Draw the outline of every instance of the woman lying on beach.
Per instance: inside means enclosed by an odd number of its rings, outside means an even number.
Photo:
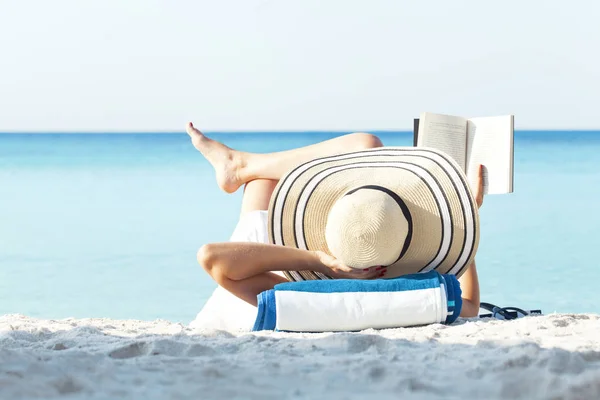
[[[189,123],[186,130],[194,146],[214,167],[218,186],[227,193],[232,193],[244,186],[240,220],[230,242],[205,244],[198,251],[197,260],[218,285],[249,304],[257,306],[257,294],[289,280],[281,271],[297,271],[314,271],[333,278],[372,279],[386,276],[386,266],[371,266],[359,269],[351,268],[332,256],[321,251],[311,251],[291,247],[269,244],[267,218],[270,199],[280,179],[297,166],[316,159],[364,150],[382,148],[383,144],[377,136],[365,133],[353,133],[301,148],[268,154],[247,153],[235,150],[207,137]],[[479,285],[475,261],[473,257],[460,277],[463,301],[461,317],[473,317],[478,315],[480,302]],[[482,167],[480,168],[478,186],[471,191],[478,208],[483,203]]]

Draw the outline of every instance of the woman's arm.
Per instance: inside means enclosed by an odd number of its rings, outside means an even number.
[[[277,283],[287,282],[285,278],[270,271],[314,271],[324,273],[336,278],[370,279],[374,277],[380,273],[378,268],[373,268],[358,270],[347,267],[338,260],[324,253],[316,252],[281,246],[257,243],[232,242],[209,244],[202,246],[197,255],[198,261],[217,283],[238,297],[251,304],[256,305],[256,297],[260,292],[273,288]]]
[[[479,314],[480,302],[480,297],[479,284],[475,261],[474,260],[459,280],[462,292],[463,305],[461,311],[460,316],[465,318],[474,317]]]
[[[479,314],[480,302],[480,293],[478,277],[475,261],[474,260],[459,280],[462,292],[463,305],[460,316],[463,317],[474,317]],[[484,198],[483,175],[484,166],[480,164],[478,172],[478,177],[476,185],[474,189],[474,195],[478,208],[481,208]]]

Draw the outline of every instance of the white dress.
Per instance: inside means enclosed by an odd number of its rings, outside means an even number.
[[[190,323],[190,327],[204,329],[215,329],[231,331],[248,331],[252,329],[256,316],[257,308],[240,299],[221,287],[218,286],[197,316],[195,320]],[[231,242],[246,242],[269,243],[267,223],[268,219],[268,212],[262,211],[253,211],[242,215],[230,239]]]

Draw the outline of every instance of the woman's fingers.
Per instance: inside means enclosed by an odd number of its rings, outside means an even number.
[[[477,180],[477,187],[475,195],[475,199],[478,206],[478,208],[482,206],[484,195],[484,167],[483,165],[479,165],[478,175]]]
[[[380,271],[378,271],[374,268],[371,268],[371,269],[359,278],[364,279],[373,279],[377,277],[380,273]]]
[[[369,268],[361,269],[357,269],[349,267],[340,262],[335,262],[330,265],[330,275],[335,278],[346,279],[371,279],[380,278],[384,276],[386,271],[387,266],[374,266]]]
[[[348,278],[361,279],[373,279],[383,277],[385,273],[386,267],[380,266],[376,266],[361,270],[359,269],[352,269],[348,273]]]
[[[368,275],[372,278],[379,278],[385,276],[385,275],[387,268],[386,266],[376,266],[378,267],[373,267],[372,271]]]

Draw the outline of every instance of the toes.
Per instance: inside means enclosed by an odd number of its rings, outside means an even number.
[[[186,126],[186,130],[189,135],[193,135],[197,133],[199,133],[199,131],[194,127],[192,122],[188,122]]]

